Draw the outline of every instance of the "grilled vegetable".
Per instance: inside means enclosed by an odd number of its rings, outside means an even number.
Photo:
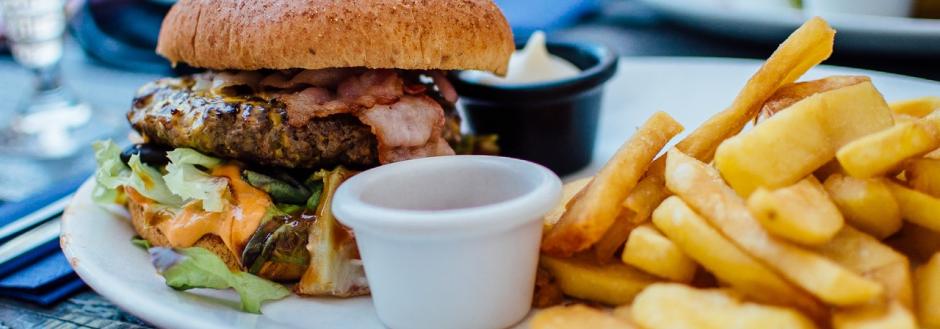
[[[306,204],[312,192],[306,187],[287,175],[283,174],[274,177],[250,170],[243,170],[243,176],[251,185],[268,193],[274,201],[282,203],[295,204]]]
[[[280,213],[262,224],[248,242],[242,254],[242,263],[249,273],[256,274],[281,280],[296,280],[300,277],[310,258],[310,253],[306,250],[308,229],[316,217],[302,214],[296,217]]]

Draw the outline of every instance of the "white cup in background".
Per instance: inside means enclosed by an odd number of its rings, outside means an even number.
[[[803,0],[804,12],[809,16],[820,16],[825,17],[833,15],[848,14],[880,16],[885,16],[906,17],[910,16],[913,8],[913,0]]]

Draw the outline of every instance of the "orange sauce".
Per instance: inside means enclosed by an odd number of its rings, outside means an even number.
[[[272,203],[267,193],[253,187],[243,180],[240,173],[240,168],[234,165],[222,165],[214,169],[211,174],[218,177],[228,178],[231,203],[225,205],[224,209],[219,212],[207,212],[202,209],[200,202],[191,202],[183,206],[178,215],[162,222],[157,225],[173,247],[189,247],[206,234],[214,234],[220,237],[226,246],[236,257],[240,257],[242,249],[259,225],[268,208]]]

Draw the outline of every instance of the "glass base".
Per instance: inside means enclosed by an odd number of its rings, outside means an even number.
[[[110,135],[114,130],[114,124],[108,119],[93,117],[92,107],[81,101],[67,90],[61,88],[54,90],[38,93],[20,106],[19,114],[10,120],[10,124],[0,131],[0,153],[10,156],[44,159],[59,159],[68,157],[85,148],[94,140]]]
[[[40,163],[34,160],[30,159],[12,157],[5,155],[0,160],[0,201],[18,201],[35,193],[41,189],[49,185],[55,177],[51,176],[47,169]]]

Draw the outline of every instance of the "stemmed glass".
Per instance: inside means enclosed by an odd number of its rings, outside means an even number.
[[[66,0],[0,0],[0,12],[7,40],[15,60],[20,66],[30,71],[33,77],[31,93],[23,97],[15,106],[0,104],[0,108],[5,108],[0,115],[0,188],[0,199],[17,199],[49,182],[55,174],[47,166],[68,162],[81,150],[85,150],[93,139],[113,132],[102,120],[96,120],[92,107],[82,101],[62,83],[60,63],[63,54],[66,19]],[[7,81],[8,85],[20,82]]]
[[[47,159],[67,157],[86,144],[95,133],[90,128],[92,108],[80,100],[62,84],[59,64],[63,54],[63,37],[66,23],[65,10],[65,0],[0,0],[0,12],[15,61],[33,73],[34,79],[32,93],[18,104],[13,115],[0,130],[0,150],[7,154],[21,155]]]

